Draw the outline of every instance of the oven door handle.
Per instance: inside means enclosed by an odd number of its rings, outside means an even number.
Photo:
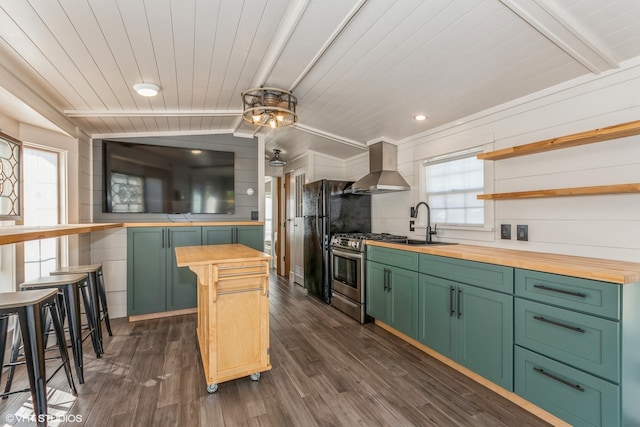
[[[331,250],[334,255],[337,255],[346,258],[356,260],[362,260],[362,254],[355,254],[350,252],[342,251],[338,249],[332,248]]]

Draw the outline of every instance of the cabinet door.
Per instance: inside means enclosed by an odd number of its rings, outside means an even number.
[[[234,243],[235,227],[231,226],[206,226],[202,228],[202,244],[206,245],[225,244],[229,244]]]
[[[423,274],[419,274],[419,323],[418,340],[422,343],[449,358],[455,359],[456,329],[457,325],[455,299],[457,288],[455,283],[439,278]]]
[[[127,295],[128,315],[137,315],[165,311],[166,303],[166,251],[165,247],[166,231],[163,227],[142,227],[138,228],[128,228],[127,233]]]
[[[367,274],[366,281],[367,285],[366,292],[366,308],[367,314],[385,323],[388,322],[386,309],[387,295],[385,279],[387,274],[387,266],[373,262],[367,262]]]
[[[237,235],[237,243],[240,243],[259,251],[264,251],[264,231],[263,226],[238,226],[236,231]]]
[[[418,273],[416,272],[393,267],[388,267],[390,271],[388,278],[388,324],[395,329],[415,339],[418,334]]]
[[[166,311],[197,307],[197,276],[187,267],[177,267],[175,251],[175,247],[201,245],[201,238],[202,234],[201,227],[171,227],[167,229],[167,241],[166,245],[167,249],[167,288]]]
[[[513,297],[497,292],[471,286],[459,284],[456,297],[459,302],[457,361],[480,375],[509,390],[513,390]]]

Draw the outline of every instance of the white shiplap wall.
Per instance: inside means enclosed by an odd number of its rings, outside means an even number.
[[[406,234],[408,230],[409,206],[418,202],[416,170],[418,161],[429,156],[485,144],[491,149],[500,149],[640,119],[640,63],[630,63],[618,70],[587,79],[579,79],[564,85],[520,99],[403,141],[399,148],[399,170],[412,186],[412,191],[374,196],[374,230]],[[640,209],[640,194],[631,194],[493,201],[494,219],[487,230],[462,232],[444,229],[438,235],[464,243],[475,243],[508,248],[633,261],[640,261],[640,219],[637,214]],[[486,184],[497,192],[502,192],[640,182],[640,135],[621,139],[511,159],[487,163],[495,177]],[[529,225],[529,242],[515,240],[515,224]],[[499,226],[504,223],[511,224],[514,240],[499,240]],[[419,237],[425,232],[419,230],[412,236]]]
[[[92,263],[102,263],[110,318],[127,317],[127,232],[126,228],[119,228],[119,229],[99,231],[91,233]]]

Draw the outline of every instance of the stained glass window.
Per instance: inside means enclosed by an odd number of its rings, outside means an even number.
[[[20,162],[21,148],[21,142],[5,135],[0,134],[0,218],[5,219],[20,219],[21,215],[21,188],[20,184],[21,168]]]
[[[111,212],[125,213],[126,212],[144,212],[144,207],[143,203],[144,197],[144,181],[142,177],[118,173],[111,173]]]

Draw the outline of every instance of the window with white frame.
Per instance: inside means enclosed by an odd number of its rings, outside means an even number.
[[[59,153],[49,150],[24,146],[24,225],[37,226],[55,225],[60,223],[61,212],[60,197],[60,182],[59,177],[61,164]],[[30,241],[24,243],[24,277],[25,281],[33,280],[41,276],[46,276],[51,271],[56,269],[60,255],[60,243],[58,238],[49,238]]]
[[[484,162],[476,158],[477,154],[481,152],[481,147],[426,159],[423,164],[423,174],[425,181],[423,187],[424,193],[431,210],[431,223],[440,224],[470,226],[483,226],[485,222],[484,207],[484,200],[478,200],[476,196],[484,192]]]

